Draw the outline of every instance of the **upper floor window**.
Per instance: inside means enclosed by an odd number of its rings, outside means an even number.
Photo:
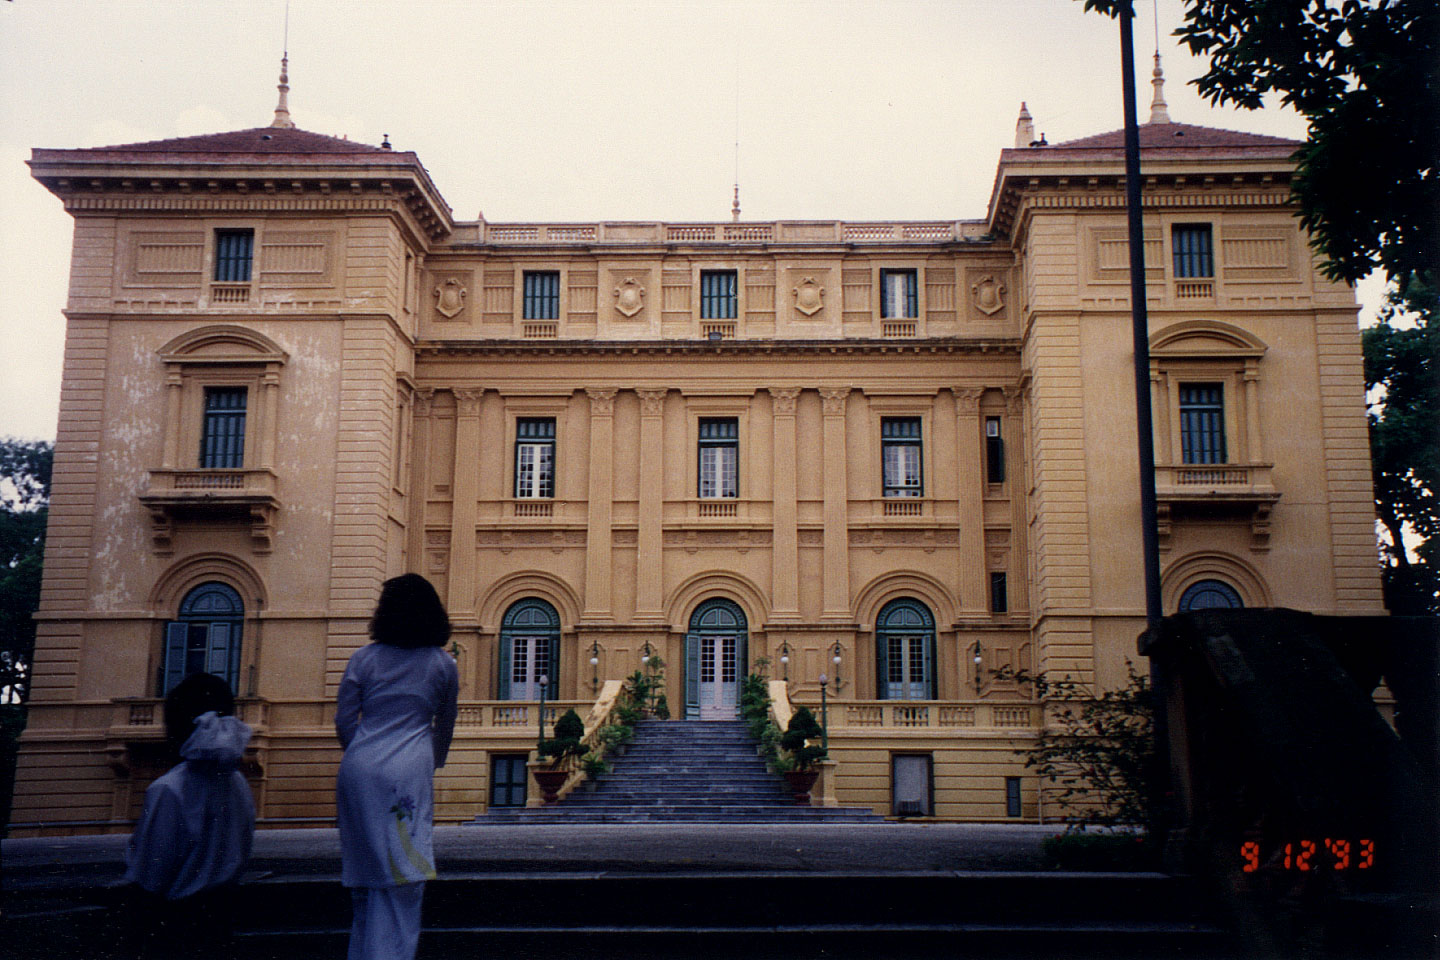
[[[254,229],[224,229],[216,231],[215,257],[213,281],[247,283],[251,280],[254,240]]]
[[[993,484],[1003,483],[1005,479],[1005,459],[1004,442],[1001,430],[1001,418],[996,416],[987,416],[985,422],[987,482]]]
[[[523,319],[553,320],[559,318],[560,300],[560,273],[555,271],[526,271],[523,276]]]
[[[737,315],[737,271],[702,271],[700,276],[701,284],[701,311],[700,315],[702,319],[735,319]]]
[[[555,418],[523,418],[517,420],[516,439],[515,498],[550,498],[554,497]]]
[[[1210,278],[1214,276],[1214,266],[1211,224],[1177,224],[1172,229],[1173,272],[1176,278]]]
[[[885,605],[878,616],[876,625],[877,695],[879,699],[935,699],[937,695],[935,660],[935,632],[934,619],[929,609],[917,601],[908,598],[893,600]]]
[[[180,604],[177,620],[167,624],[160,682],[160,695],[166,694],[188,675],[198,672],[207,672],[223,678],[233,690],[237,689],[244,608],[239,594],[226,584],[210,581],[190,591]]]
[[[919,497],[923,495],[921,419],[917,417],[883,418],[881,424],[882,447],[883,497]]]
[[[244,452],[246,425],[247,387],[206,387],[204,393],[204,414],[201,439],[200,464],[201,468],[240,469],[244,466]]]
[[[1201,383],[1197,384],[1182,384],[1179,389],[1180,436],[1183,464],[1219,464],[1227,462],[1224,423],[1223,385],[1219,383]]]
[[[881,270],[881,314],[883,318],[914,318],[918,316],[918,279],[916,270]]]
[[[1007,574],[1003,571],[991,571],[990,576],[990,612],[995,613],[1008,613],[1008,593]]]
[[[699,422],[699,483],[698,496],[702,498],[738,498],[738,420],[734,418],[702,418]]]

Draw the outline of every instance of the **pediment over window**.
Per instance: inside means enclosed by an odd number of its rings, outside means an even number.
[[[288,359],[288,354],[275,342],[256,331],[236,325],[209,325],[188,331],[172,339],[159,349],[158,353],[164,362],[185,364],[198,363],[243,363],[247,364],[266,363],[284,364]]]
[[[1171,325],[1152,334],[1150,338],[1150,352],[1153,359],[1212,358],[1219,357],[1236,358],[1259,358],[1268,350],[1268,346],[1253,334],[1238,327],[1218,321],[1206,320],[1191,320]]]

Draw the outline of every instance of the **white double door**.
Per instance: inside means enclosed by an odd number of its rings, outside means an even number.
[[[738,714],[739,669],[738,664],[740,640],[736,635],[706,635],[699,636],[699,696],[700,720],[734,719]]]

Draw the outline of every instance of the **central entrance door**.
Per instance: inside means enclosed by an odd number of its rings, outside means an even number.
[[[745,616],[737,605],[727,600],[716,599],[703,602],[692,615],[687,641],[686,676],[686,719],[719,720],[738,717],[738,696],[740,676],[747,666],[747,628]]]

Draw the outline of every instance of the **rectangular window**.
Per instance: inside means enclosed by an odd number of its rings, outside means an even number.
[[[700,419],[699,424],[699,435],[698,496],[702,498],[738,498],[738,420],[734,418],[718,419]]]
[[[994,484],[1003,483],[1005,479],[1005,458],[1004,443],[1001,431],[1001,417],[986,417],[985,422],[986,454],[987,482]]]
[[[1003,572],[990,572],[990,609],[992,613],[1008,613],[1008,595],[1007,574]]]
[[[882,468],[884,489],[883,497],[923,497],[921,422],[920,418],[883,418],[882,423]]]
[[[490,807],[523,807],[526,801],[526,756],[522,754],[497,754],[491,756],[491,786]]]
[[[932,776],[932,756],[926,755],[892,755],[892,784],[893,814],[897,816],[932,816],[933,781]]]
[[[1172,241],[1174,276],[1178,278],[1210,278],[1214,276],[1212,229],[1210,224],[1175,225],[1172,229]]]
[[[246,418],[247,389],[242,387],[206,388],[200,455],[200,467],[210,469],[239,469],[243,468]]]
[[[1227,462],[1224,429],[1223,385],[1218,383],[1182,384],[1179,390],[1179,406],[1181,433],[1182,461],[1186,464],[1219,464]]]
[[[252,229],[216,230],[214,281],[225,282],[248,283],[251,279],[254,233]]]
[[[555,434],[555,418],[523,418],[517,420],[516,436],[515,483],[515,498],[520,499],[554,498]]]
[[[1022,817],[1021,792],[1021,777],[1005,777],[1006,795],[1006,817]]]
[[[701,319],[735,319],[737,315],[737,271],[701,271]]]
[[[554,271],[534,272],[526,271],[523,276],[524,289],[523,294],[523,319],[553,320],[559,318],[560,288],[560,273]]]
[[[883,318],[918,318],[918,279],[916,270],[881,270],[881,314]]]

